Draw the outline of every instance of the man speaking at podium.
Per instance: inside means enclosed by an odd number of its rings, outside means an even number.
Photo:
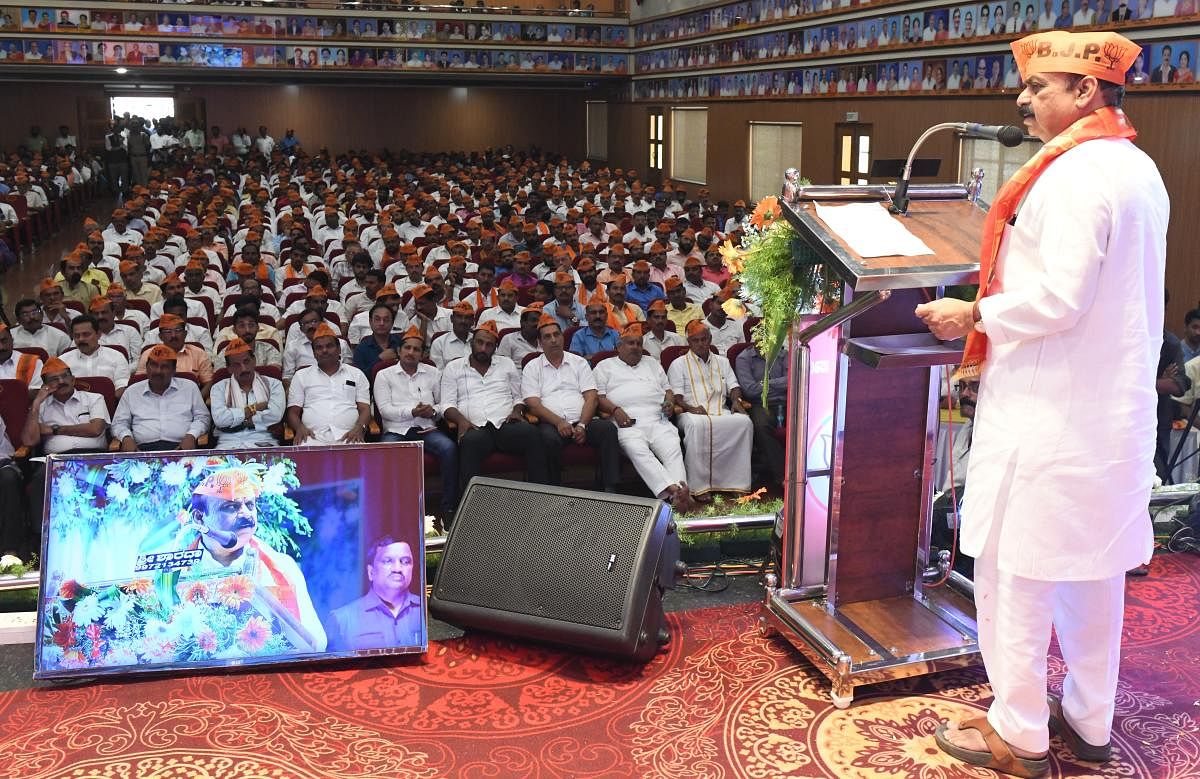
[[[995,697],[986,717],[940,727],[935,737],[941,749],[962,760],[1022,777],[1046,774],[1050,729],[1083,761],[1107,761],[1120,653],[1125,571],[1150,560],[1153,533],[1145,515],[1153,476],[1157,361],[1162,334],[1168,197],[1155,164],[1131,142],[1137,133],[1120,108],[1124,75],[1142,49],[1115,32],[1073,33],[1058,30],[1028,36],[1011,44],[1025,86],[1016,102],[1027,132],[1046,143],[999,191],[985,221],[980,262],[980,292],[974,303],[943,299],[917,307],[916,312],[939,339],[968,338],[959,377],[981,380],[962,518],[961,551],[975,557],[975,593],[980,649]],[[1067,669],[1062,698],[1046,695],[1046,661],[1052,625],[1056,629]]]

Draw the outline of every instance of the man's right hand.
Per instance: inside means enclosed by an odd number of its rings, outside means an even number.
[[[419,403],[413,408],[411,413],[415,417],[429,418],[432,419],[435,415],[436,411],[432,405],[425,403]]]
[[[460,442],[470,430],[474,430],[477,426],[469,422],[465,422],[458,425],[457,441]]]
[[[313,432],[305,426],[302,425],[294,431],[293,445],[297,446],[302,445],[309,438],[313,437]]]
[[[43,385],[36,394],[33,401],[33,406],[39,406],[53,393],[54,388],[48,385]]]
[[[612,418],[619,428],[626,428],[632,426],[632,421],[624,410],[620,408],[613,410]]]

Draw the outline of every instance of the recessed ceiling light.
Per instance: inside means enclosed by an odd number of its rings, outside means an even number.
[[[115,69],[115,73],[123,75],[127,73],[128,69],[124,67],[119,67]]]

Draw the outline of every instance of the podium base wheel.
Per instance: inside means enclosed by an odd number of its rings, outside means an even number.
[[[852,703],[854,698],[853,687],[851,687],[846,690],[831,689],[830,696],[830,700],[834,707],[840,710],[848,709]]]

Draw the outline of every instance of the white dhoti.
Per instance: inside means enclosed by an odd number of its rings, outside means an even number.
[[[994,539],[975,562],[974,579],[979,645],[995,698],[987,714],[990,725],[1011,746],[1037,753],[1049,749],[1046,665],[1052,625],[1056,633],[1068,671],[1064,683],[1062,708],[1067,721],[1085,742],[1098,746],[1109,743],[1119,666],[1124,596],[1124,574],[1093,581],[1047,581],[1024,578],[998,570]]]
[[[638,474],[654,495],[662,497],[668,486],[685,483],[687,476],[677,430],[663,418],[645,422],[640,418],[636,425],[626,428],[618,428],[618,441],[625,455],[629,458]]]
[[[685,462],[688,486],[693,494],[703,494],[711,491],[748,492],[751,485],[751,459],[753,436],[753,425],[748,415],[727,413],[720,416],[688,413],[678,415],[678,424],[684,435]]]

